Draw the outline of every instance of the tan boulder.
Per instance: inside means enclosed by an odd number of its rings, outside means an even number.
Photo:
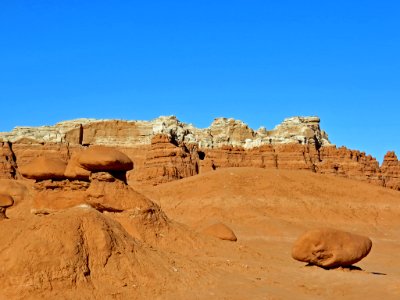
[[[29,163],[20,167],[19,170],[22,175],[27,178],[32,179],[40,180],[53,179],[64,179],[64,173],[66,168],[66,164],[63,160],[56,158],[51,158],[41,156],[43,157],[38,157],[33,160]]]
[[[100,146],[94,146],[96,147],[91,147],[81,153],[78,158],[78,162],[81,166],[90,171],[127,171],[133,169],[133,162],[128,156],[121,152],[113,148],[106,147]]]
[[[372,241],[367,237],[354,234],[348,232],[331,229],[316,229],[314,230],[310,230],[300,236],[293,246],[292,251],[292,257],[297,260],[326,268],[332,268],[344,266],[349,266],[359,261],[369,254],[372,246]]]
[[[224,224],[219,222],[210,226],[203,230],[203,233],[208,235],[213,236],[222,240],[235,241],[237,241],[237,238],[233,231],[229,227]]]

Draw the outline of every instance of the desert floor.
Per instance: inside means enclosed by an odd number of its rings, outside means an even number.
[[[72,284],[70,289],[49,285],[45,290],[26,293],[20,290],[0,292],[0,299],[13,298],[94,299],[400,299],[400,207],[400,192],[353,180],[304,171],[274,170],[251,168],[226,168],[153,187],[132,185],[137,190],[158,204],[171,221],[168,229],[157,235],[157,240],[144,237],[137,255],[143,277],[138,284],[115,290],[104,286],[87,290],[86,285]],[[330,227],[368,236],[374,242],[370,254],[352,268],[343,268],[328,270],[313,266],[308,266],[291,258],[291,247],[298,236],[308,229]],[[29,196],[7,212],[10,219],[1,221],[0,230],[2,235],[22,227],[15,225],[30,220]],[[237,242],[224,241],[201,234],[201,230],[216,222],[223,222],[233,230],[238,238]],[[122,225],[124,240],[130,235],[136,238],[134,228],[130,226],[123,214],[105,213],[93,220],[110,217]],[[3,237],[0,257],[5,260],[7,250],[3,243],[13,243]],[[109,272],[116,272],[126,263],[122,263]],[[122,231],[111,224],[113,232]],[[32,275],[36,270],[28,270]]]

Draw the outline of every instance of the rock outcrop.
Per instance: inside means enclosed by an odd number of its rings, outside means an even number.
[[[19,168],[20,172],[24,177],[37,180],[37,181],[49,179],[58,180],[64,179],[64,175],[65,171],[67,165],[65,161],[57,158],[50,158],[41,156],[41,157],[36,158],[29,163]]]
[[[12,143],[8,142],[2,142],[0,139],[0,178],[3,179],[13,179],[17,177],[17,167],[15,155],[11,147]]]
[[[390,151],[385,155],[384,160],[381,169],[382,170],[383,178],[385,185],[386,186],[393,189],[398,190],[400,190],[400,163],[394,151]]]
[[[0,138],[10,143],[62,143],[86,145],[101,145],[123,147],[136,147],[142,145],[150,145],[153,136],[159,134],[168,135],[179,144],[183,143],[187,144],[194,143],[198,144],[199,148],[217,148],[224,145],[241,146],[247,149],[257,147],[266,144],[279,144],[298,143],[302,144],[315,143],[321,146],[331,145],[325,132],[321,130],[319,124],[321,120],[317,117],[295,117],[285,119],[282,124],[269,131],[264,128],[255,131],[241,121],[230,118],[216,118],[209,128],[201,129],[196,128],[192,125],[181,122],[174,116],[169,117],[160,117],[151,121],[133,121],[111,120],[80,119],[58,123],[53,126],[29,127],[16,127],[10,132],[0,133]]]
[[[193,144],[186,145],[184,144],[180,144],[170,136],[163,134],[157,134],[152,138],[150,147],[145,154],[145,159],[140,171],[133,174],[132,180],[154,184],[154,185],[179,179],[195,175],[199,173],[198,164],[198,155],[196,149]]]
[[[297,260],[326,268],[347,267],[359,261],[369,254],[372,246],[372,242],[369,238],[362,236],[342,231],[331,229],[318,229],[308,231],[301,236],[298,239],[293,246],[292,253],[292,257]]]
[[[0,152],[0,178],[15,178],[19,176],[19,169],[30,163],[37,157],[44,156],[50,158],[54,157],[68,162],[64,177],[73,180],[89,180],[90,172],[79,160],[80,153],[88,147],[99,146],[114,147],[132,160],[135,168],[127,173],[128,181],[140,184],[150,184],[154,185],[187,177],[225,167],[250,167],[310,170],[317,173],[330,174],[356,179],[399,190],[399,172],[398,161],[394,153],[388,154],[381,169],[376,159],[362,152],[342,147],[338,148],[330,143],[328,136],[320,127],[320,119],[316,117],[296,117],[288,118],[271,130],[262,127],[255,131],[241,121],[227,118],[217,118],[208,128],[200,129],[180,121],[174,116],[157,118],[151,121],[135,121],[80,119],[62,122],[53,126],[31,127],[16,127],[12,132],[0,133],[2,141]]]
[[[0,220],[6,218],[6,209],[14,204],[14,201],[12,197],[8,194],[0,194]]]
[[[40,298],[41,293],[46,293],[44,298],[76,298],[79,290],[79,299],[103,299],[105,293],[123,298],[130,298],[146,291],[148,285],[155,286],[161,286],[164,280],[174,274],[166,259],[161,257],[157,252],[144,245],[130,235],[126,231],[119,223],[89,207],[79,207],[40,217],[34,216],[25,220],[13,220],[1,225],[0,244],[0,257],[2,264],[0,271],[0,281],[1,293],[4,299]],[[151,298],[152,287],[147,295],[142,295],[138,298]],[[138,291],[138,286],[145,286],[142,292]]]

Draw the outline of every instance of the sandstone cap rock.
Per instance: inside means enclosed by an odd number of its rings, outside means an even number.
[[[0,207],[5,207],[3,208],[11,206],[15,203],[14,202],[13,197],[7,194],[4,194],[0,193]]]
[[[68,162],[64,174],[66,178],[71,179],[84,180],[88,180],[90,176],[91,172],[80,165],[78,161],[78,155],[73,155]]]
[[[96,147],[91,147],[84,151],[79,155],[78,160],[79,164],[88,170],[93,171],[127,171],[133,169],[133,162],[128,156],[121,152],[113,148],[98,146],[94,146]]]
[[[297,260],[326,268],[332,268],[344,266],[349,266],[359,261],[369,254],[372,246],[372,241],[367,237],[338,230],[326,228],[320,229],[310,230],[300,236],[293,246],[292,251],[292,257]]]
[[[222,240],[235,241],[237,241],[237,238],[233,231],[229,227],[224,224],[219,222],[210,226],[203,230],[203,233],[208,235],[213,236]]]
[[[52,179],[64,179],[64,173],[66,168],[66,164],[63,160],[56,158],[42,157],[38,157],[33,160],[29,163],[19,168],[20,173],[25,177],[31,179],[41,180]]]

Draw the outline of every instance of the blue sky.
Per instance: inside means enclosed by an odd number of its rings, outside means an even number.
[[[63,120],[84,117],[132,119],[150,119],[163,115],[175,115],[180,119],[200,127],[207,127],[216,116],[240,118],[254,128],[264,125],[270,129],[287,117],[298,115],[317,115],[321,117],[321,125],[328,133],[333,143],[364,151],[381,160],[387,150],[400,151],[400,33],[399,2],[395,1],[215,1],[76,1],[22,0],[18,1],[0,1],[0,99],[1,106],[0,131],[7,131],[18,125],[48,125]]]

